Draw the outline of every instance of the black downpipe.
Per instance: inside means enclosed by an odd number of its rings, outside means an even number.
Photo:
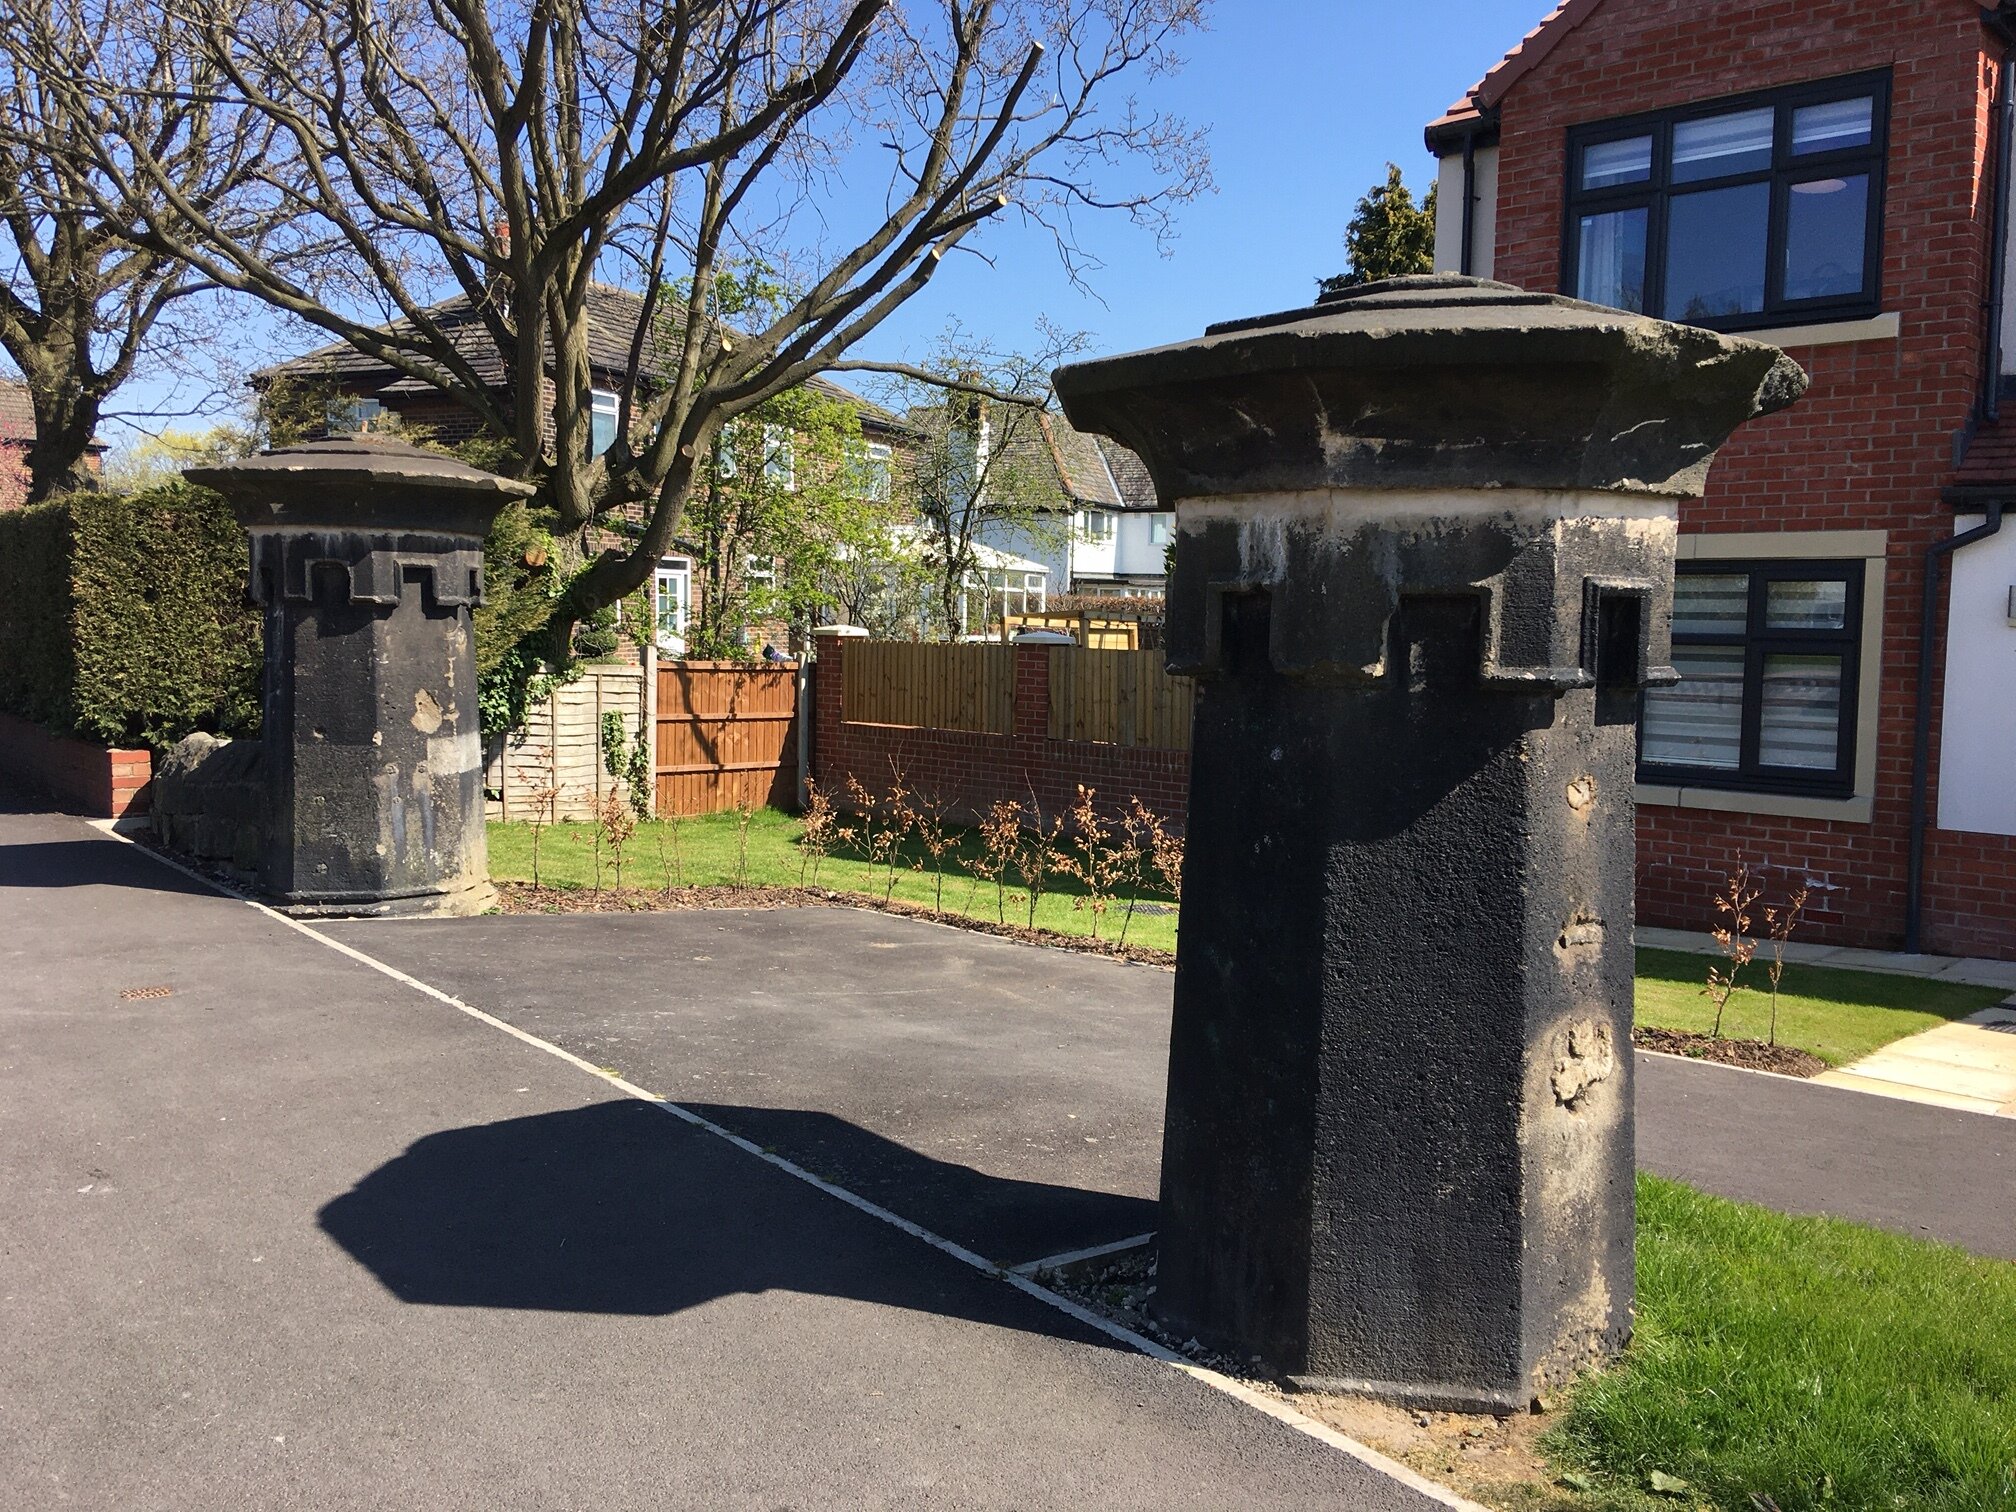
[[[1476,191],[1475,184],[1475,131],[1465,132],[1463,144],[1463,198],[1461,218],[1461,243],[1459,273],[1470,277],[1475,272],[1474,232]]]
[[[1935,542],[1926,550],[1920,632],[1919,671],[1913,749],[1906,921],[1904,951],[1910,954],[1920,954],[1922,943],[1924,860],[1928,819],[1929,754],[1933,708],[1933,664],[1936,651],[1939,592],[1945,559],[1963,547],[2000,532],[2005,504],[1999,501],[1985,505],[1986,517],[1984,524]]]
[[[1993,424],[1999,417],[2003,335],[2006,301],[2007,250],[2011,188],[2012,105],[2016,105],[2016,69],[2006,55],[2001,64],[1994,126],[1997,162],[1992,214],[1992,235],[1989,296],[1987,302],[1987,346],[1981,410],[1982,421]]]

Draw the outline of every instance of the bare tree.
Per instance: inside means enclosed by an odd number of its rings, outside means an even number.
[[[26,380],[37,430],[28,454],[31,502],[91,482],[86,453],[115,391],[145,368],[191,371],[191,357],[211,350],[215,332],[200,298],[216,286],[163,247],[136,240],[154,226],[187,229],[171,206],[182,201],[241,243],[266,253],[274,203],[256,192],[253,176],[274,129],[255,116],[215,108],[216,71],[182,36],[168,14],[149,0],[15,0],[0,39],[0,345]],[[143,146],[151,172],[134,175],[130,160],[108,175],[97,160],[117,161],[123,144],[99,139],[108,124],[96,98],[76,88],[76,73],[88,67],[102,90],[122,94],[121,129]]]
[[[972,584],[986,579],[985,549],[1049,554],[1063,545],[1072,528],[1071,511],[1048,435],[1051,370],[1084,347],[1084,337],[1044,326],[1035,351],[999,353],[953,327],[928,362],[895,379],[895,401],[921,436],[913,462],[914,505],[923,530],[942,632],[955,638],[966,629],[962,603]]]
[[[1163,235],[1170,211],[1210,183],[1199,133],[1138,103],[1129,82],[1174,67],[1173,44],[1198,24],[1204,0],[340,0],[239,15],[235,0],[168,0],[167,7],[224,77],[229,106],[274,124],[288,149],[272,155],[265,182],[337,249],[310,271],[279,263],[178,186],[172,160],[142,147],[97,157],[113,195],[156,203],[143,240],[223,287],[248,292],[457,399],[514,450],[563,528],[575,531],[620,510],[634,516],[627,542],[590,559],[558,603],[561,625],[638,589],[674,539],[681,511],[721,427],[822,371],[851,365],[846,354],[921,288],[980,225],[1010,209],[1050,229],[1074,274],[1083,267],[1073,220],[1089,210],[1118,209]],[[643,293],[635,328],[614,334],[630,353],[616,444],[591,456],[591,341],[590,293],[599,278]],[[132,92],[83,67],[64,86],[103,140],[149,141]],[[780,271],[776,298],[721,316],[716,280],[753,260]],[[858,181],[873,153],[887,166],[877,189]],[[501,354],[508,383],[486,368],[479,347]]]

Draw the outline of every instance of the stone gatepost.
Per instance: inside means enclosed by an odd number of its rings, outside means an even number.
[[[482,543],[499,509],[531,488],[396,441],[364,435],[276,449],[241,463],[189,472],[191,480],[225,495],[250,534],[252,597],[264,608],[263,765],[266,799],[262,884],[293,913],[333,915],[468,914],[490,906],[471,611],[482,599]]]
[[[1302,1384],[1457,1410],[1511,1410],[1628,1340],[1634,1277],[1632,1025],[1635,725],[1642,688],[1667,681],[1677,501],[1700,493],[1712,454],[1739,423],[1797,399],[1805,375],[1775,348],[1474,279],[1433,276],[1363,285],[1304,310],[1212,327],[1200,341],[1060,369],[1055,384],[1071,421],[1136,449],[1178,518],[1167,632],[1170,670],[1199,678],[1162,1179],[1157,1307],[1170,1330],[1268,1363]]]

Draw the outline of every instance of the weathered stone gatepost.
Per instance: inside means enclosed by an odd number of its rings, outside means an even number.
[[[1456,1409],[1511,1409],[1628,1339],[1633,1295],[1632,936],[1635,723],[1640,689],[1673,678],[1668,662],[1676,501],[1700,493],[1712,454],[1739,423],[1796,399],[1805,375],[1775,348],[1478,280],[1436,276],[1365,285],[1301,311],[1212,327],[1200,341],[1064,368],[1055,383],[1072,422],[1135,448],[1178,517],[1168,627],[1170,669],[1199,678],[1163,1168],[1157,1307],[1176,1333],[1263,1359],[1303,1384]]]
[[[480,912],[495,899],[487,879],[481,746],[470,613],[482,598],[482,542],[500,508],[532,488],[396,441],[366,435],[275,449],[242,463],[190,472],[191,479],[225,494],[251,536],[251,595],[265,610],[263,769],[266,797],[262,883],[291,911],[308,914],[459,914]]]

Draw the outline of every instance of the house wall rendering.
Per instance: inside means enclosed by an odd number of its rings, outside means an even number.
[[[1743,429],[1719,454],[1704,497],[1681,508],[1683,605],[1696,605],[1678,651],[1695,701],[1677,737],[1650,717],[1643,752],[1702,762],[1698,782],[1672,763],[1641,771],[1639,918],[1648,924],[1708,928],[1714,892],[1739,860],[1764,871],[1773,899],[1808,888],[1808,939],[1896,949],[1906,937],[1916,707],[1921,675],[1933,679],[1933,717],[1921,949],[2016,959],[2016,788],[2009,761],[2016,650],[2005,593],[2016,577],[2010,537],[1954,554],[1951,614],[1935,603],[1941,654],[1922,668],[1918,644],[1929,546],[1981,517],[1957,517],[1945,494],[1982,420],[1998,235],[1998,92],[2007,44],[1981,5],[1953,0],[1818,9],[1794,0],[1572,0],[1429,133],[1460,209],[1466,135],[1475,205],[1471,270],[1532,289],[1572,293],[1738,330],[1784,346],[1815,380],[1802,403]],[[1739,736],[1732,690],[1726,766],[1701,753],[1717,686],[1715,616],[1729,623],[1729,690],[1750,670]],[[1818,727],[1839,710],[1842,767],[1831,784],[1800,768],[1834,732]],[[1743,261],[1726,244],[1756,215],[1755,287],[1723,265]],[[1781,596],[1802,601],[1806,643],[1774,643]],[[1458,271],[1461,230],[1444,228],[1437,267]],[[1942,714],[1953,752],[1965,758],[1939,762]],[[1871,251],[1867,283],[1856,251],[1866,233]]]

